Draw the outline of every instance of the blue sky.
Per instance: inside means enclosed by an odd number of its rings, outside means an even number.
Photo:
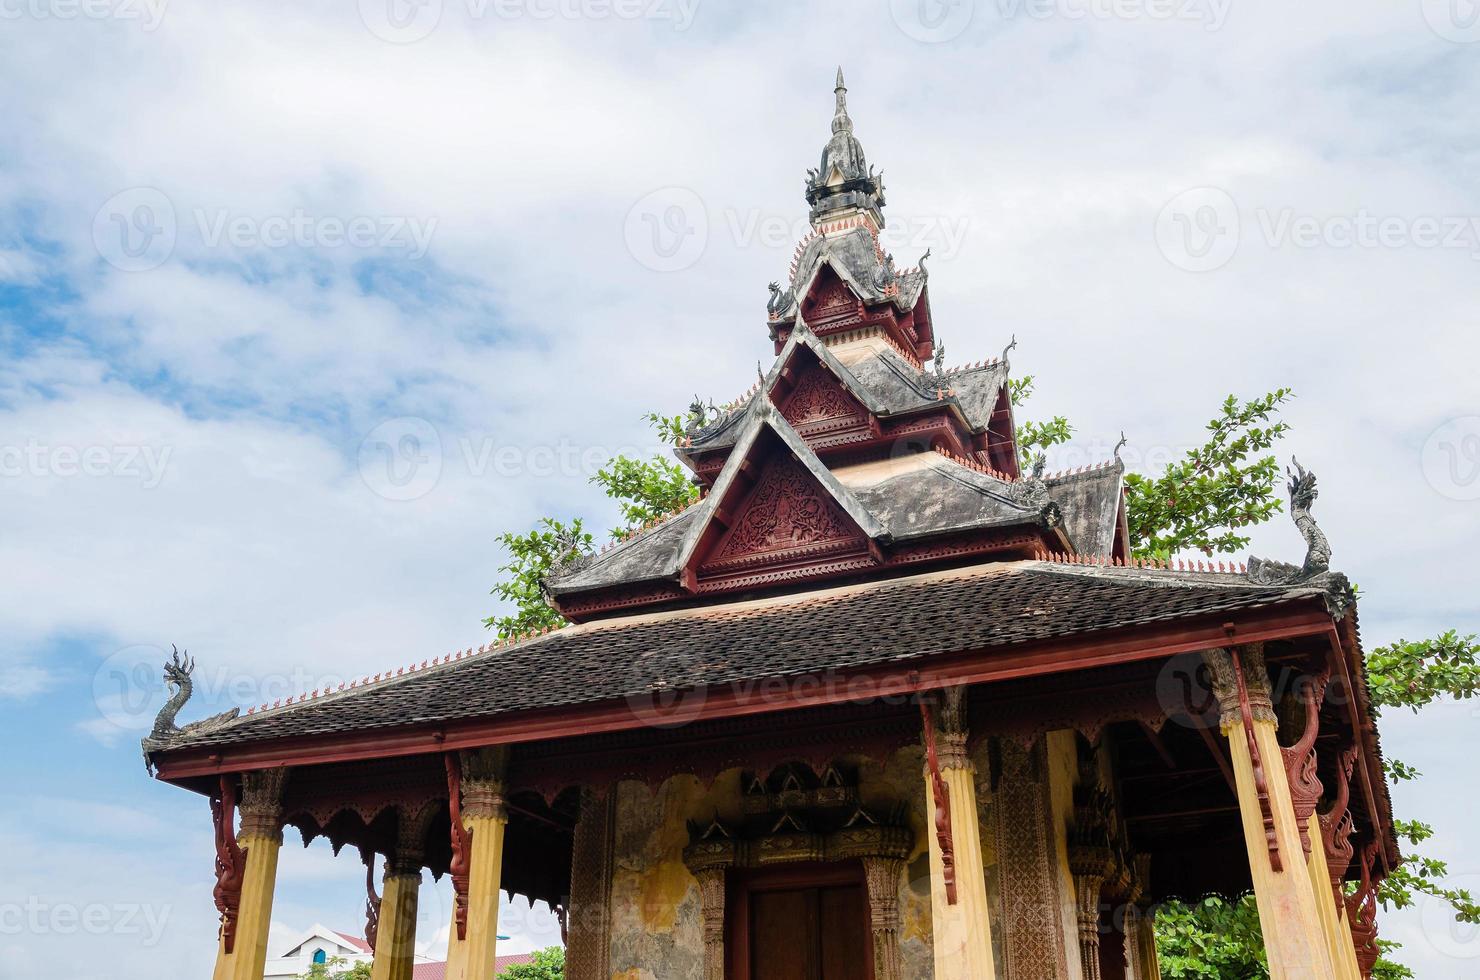
[[[75,17],[61,0],[0,3],[0,633],[0,978],[201,976],[213,952],[210,826],[205,802],[147,779],[136,746],[162,699],[154,669],[175,642],[199,659],[201,688],[188,718],[480,644],[502,532],[552,512],[613,521],[587,480],[603,458],[650,445],[640,414],[743,393],[765,356],[765,282],[783,276],[806,211],[800,187],[828,134],[833,66],[846,65],[855,130],[888,183],[888,247],[907,265],[930,247],[934,320],[954,363],[995,356],[1016,333],[1015,368],[1039,379],[1030,410],[1069,414],[1080,432],[1058,463],[1102,459],[1124,428],[1128,459],[1150,466],[1191,444],[1223,395],[1294,386],[1289,447],[1321,475],[1320,514],[1341,567],[1363,586],[1366,642],[1479,626],[1470,560],[1480,539],[1480,391],[1474,382],[1480,258],[1480,31],[1465,0],[1285,4],[1212,0],[885,0],[815,4],[428,0],[207,6],[120,0]],[[1480,802],[1466,750],[1480,731],[1473,707],[1385,719],[1386,748],[1429,774],[1395,793],[1399,811],[1437,824],[1433,852],[1479,884],[1480,854],[1467,817]],[[360,927],[363,878],[356,862],[289,837],[276,916],[283,929]],[[1425,980],[1472,975],[1480,947],[1430,907],[1384,918]],[[1300,537],[1283,521],[1258,531],[1256,553],[1299,559]],[[552,941],[548,916],[518,917],[514,949]],[[445,920],[445,894],[433,891],[426,932]],[[67,918],[96,905],[91,928]]]

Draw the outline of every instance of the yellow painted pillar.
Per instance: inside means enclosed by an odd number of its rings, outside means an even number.
[[[1350,933],[1345,927],[1333,896],[1319,816],[1313,814],[1309,820],[1309,834],[1312,846],[1307,868],[1326,940],[1331,953],[1334,971],[1338,980],[1361,980],[1355,957],[1355,952]]]
[[[460,753],[461,779],[461,816],[464,827],[471,832],[466,927],[464,939],[459,940],[455,912],[445,976],[447,980],[485,980],[494,976],[504,838],[508,820],[504,796],[504,776],[507,760],[507,748],[496,747]]]
[[[1228,741],[1258,910],[1272,980],[1335,980],[1336,974],[1311,881],[1277,736],[1277,724],[1270,699],[1268,678],[1260,645],[1247,645],[1237,649],[1242,669],[1242,692],[1231,651],[1218,649],[1204,654],[1211,668],[1220,707],[1222,730]],[[1274,854],[1278,854],[1280,869],[1275,869]]]
[[[1338,912],[1339,929],[1338,934],[1341,945],[1339,975],[1357,980],[1363,980],[1363,974],[1356,953],[1356,946],[1345,902],[1342,902]]]
[[[948,796],[956,899],[952,905],[947,894],[943,849],[936,822],[936,800],[928,759],[925,781],[927,812],[932,815],[928,835],[931,876],[932,924],[936,980],[994,980],[989,914],[973,766],[966,752],[965,686],[944,689],[933,735],[941,778]]]
[[[1139,948],[1138,965],[1140,971],[1136,980],[1161,980],[1161,976],[1155,937],[1155,925],[1153,916],[1147,911],[1137,915],[1137,930],[1134,940]]]
[[[242,774],[241,825],[236,842],[245,852],[245,865],[238,909],[233,950],[228,953],[222,936],[212,980],[261,980],[264,973],[279,853],[282,844],[281,821],[281,801],[288,770],[283,768]],[[233,815],[225,814],[222,819],[231,820]]]
[[[384,880],[374,958],[371,975],[372,980],[411,980],[415,956],[416,925],[421,877],[420,870],[407,872],[398,867],[388,866]]]

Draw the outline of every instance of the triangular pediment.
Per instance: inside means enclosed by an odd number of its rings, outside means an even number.
[[[802,314],[807,323],[814,325],[830,324],[840,320],[858,319],[862,313],[863,304],[852,288],[839,276],[830,263],[824,263],[812,281],[801,306]]]
[[[783,418],[805,438],[850,429],[868,430],[873,413],[849,389],[845,381],[826,367],[814,353],[804,347],[797,349],[796,365],[790,375],[789,388],[786,392],[773,392],[773,397]],[[844,377],[853,380],[845,372]]]
[[[737,506],[729,525],[699,565],[700,575],[717,574],[764,565],[793,563],[848,551],[863,553],[867,548],[867,537],[801,462],[788,452],[776,451],[758,467],[756,479]]]
[[[796,432],[768,402],[762,408],[706,501],[706,520],[694,530],[691,546],[683,557],[684,579],[701,589],[706,581],[803,577],[843,561],[866,567],[874,562],[879,542],[889,540],[887,531],[831,474]]]

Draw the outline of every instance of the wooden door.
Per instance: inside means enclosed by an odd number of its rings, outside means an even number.
[[[872,980],[871,946],[865,888],[851,867],[837,868],[785,869],[765,875],[754,875],[739,883],[730,923],[731,950],[730,980]]]

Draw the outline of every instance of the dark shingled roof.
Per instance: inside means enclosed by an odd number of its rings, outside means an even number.
[[[944,379],[952,394],[943,400],[936,395],[940,383],[934,373],[918,369],[889,345],[863,346],[848,350],[836,350],[824,344],[802,324],[795,330],[757,391],[733,407],[728,413],[692,433],[692,444],[679,452],[686,456],[732,446],[738,439],[746,421],[776,383],[777,375],[799,345],[809,347],[862,403],[882,419],[954,405],[973,432],[986,431],[1009,376],[1010,364],[1004,358],[978,366],[949,371]]]
[[[653,692],[894,664],[919,664],[937,656],[1253,608],[1325,594],[1320,586],[1256,586],[1243,576],[1075,566],[1020,560],[746,602],[591,622],[372,685],[241,718],[221,728],[181,737],[168,748],[245,743],[284,737],[311,736],[491,717],[539,709],[652,696]]]

